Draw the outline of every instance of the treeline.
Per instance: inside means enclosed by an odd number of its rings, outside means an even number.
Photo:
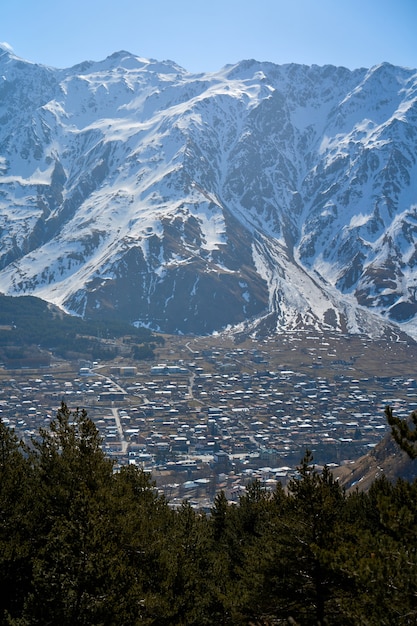
[[[313,467],[311,455],[307,452],[287,490],[280,486],[271,494],[258,482],[250,483],[237,505],[230,505],[222,492],[217,496],[209,516],[194,511],[186,501],[175,511],[155,489],[150,477],[135,466],[127,466],[115,473],[112,462],[103,454],[98,431],[84,411],[72,412],[63,404],[50,428],[42,431],[29,446],[17,440],[13,432],[0,423],[0,619],[2,624],[52,626],[212,625],[277,624],[368,626],[417,624],[417,485],[399,481],[395,486],[379,478],[368,493],[345,494],[326,467],[321,473]]]

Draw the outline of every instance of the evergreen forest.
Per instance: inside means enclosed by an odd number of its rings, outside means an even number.
[[[29,445],[17,439],[13,431],[0,422],[0,624],[18,626],[82,626],[265,625],[275,624],[369,626],[417,624],[417,484],[400,480],[394,485],[382,477],[376,480],[368,492],[345,493],[326,467],[319,472],[308,450],[301,461],[296,476],[285,489],[281,485],[272,493],[256,481],[249,484],[236,506],[229,503],[222,491],[217,495],[209,515],[194,510],[187,501],[175,510],[156,490],[150,476],[131,464],[118,470],[102,451],[99,433],[85,411],[71,411],[63,403],[50,427],[40,431]]]
[[[126,341],[130,347],[127,352],[135,361],[154,357],[155,346],[164,342],[162,337],[154,334],[147,328],[134,326],[125,322],[110,319],[92,321],[70,315],[40,299],[32,296],[11,297],[0,294],[0,360],[8,367],[20,367],[28,361],[39,360],[42,354],[45,359],[45,352],[50,352],[56,356],[70,360],[76,359],[107,360],[115,358],[118,354],[115,340]]]

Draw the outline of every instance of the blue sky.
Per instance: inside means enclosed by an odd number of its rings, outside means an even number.
[[[17,55],[27,60],[62,68],[87,60],[101,60],[112,53],[123,49],[139,56],[161,60],[171,59],[191,72],[215,71],[227,64],[250,58],[277,63],[334,64],[351,68],[370,67],[384,61],[417,69],[417,0],[138,0],[0,0],[0,42],[9,44]]]

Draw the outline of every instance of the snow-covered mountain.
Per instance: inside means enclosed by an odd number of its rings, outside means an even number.
[[[31,293],[82,316],[115,316],[168,332],[206,333],[247,322],[270,331],[312,326],[350,332],[380,332],[386,322],[400,323],[407,332],[417,334],[417,71],[384,64],[370,69],[349,70],[341,67],[285,65],[244,61],[210,74],[191,74],[170,61],[147,60],[125,52],[117,52],[101,62],[88,62],[63,70],[28,63],[0,47],[0,292],[13,295]]]

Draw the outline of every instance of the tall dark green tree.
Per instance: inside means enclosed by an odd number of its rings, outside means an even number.
[[[343,586],[341,582],[341,572],[335,561],[335,556],[343,540],[343,514],[345,503],[345,494],[326,466],[320,473],[314,466],[311,452],[307,451],[298,469],[298,476],[290,481],[288,488],[289,496],[288,511],[284,521],[288,526],[282,540],[283,544],[282,555],[288,567],[288,577],[284,592],[288,600],[288,607],[292,607],[292,617],[301,622],[313,624],[336,623],[341,619],[339,591]]]
[[[112,473],[112,464],[103,454],[98,430],[83,410],[71,412],[63,402],[49,431],[41,430],[40,439],[34,441],[31,455],[32,463],[37,469],[37,501],[32,513],[36,528],[36,535],[33,539],[36,547],[36,557],[33,563],[32,589],[27,599],[23,615],[30,624],[104,624],[110,612],[106,556],[108,538],[111,534],[108,513],[108,495],[111,491]]]
[[[234,623],[246,624],[249,617],[253,623],[268,623],[268,620],[274,620],[280,613],[280,606],[287,617],[291,615],[284,606],[283,587],[288,571],[284,546],[290,524],[286,521],[288,497],[279,483],[274,494],[266,490],[258,480],[248,485],[246,493],[240,498],[239,506],[234,509],[235,516],[239,521],[235,524],[241,541],[239,562],[235,565],[235,573],[240,575],[235,585],[238,604],[234,607]]]
[[[14,433],[0,421],[0,623],[4,623],[7,614],[12,618],[21,615],[24,599],[29,592],[32,576],[33,544],[33,522],[31,515],[36,497],[34,486],[34,477],[26,446],[18,440]]]
[[[215,497],[209,520],[209,527],[212,545],[211,549],[213,578],[213,595],[216,606],[218,624],[239,624],[247,605],[251,603],[248,590],[253,589],[254,581],[250,581],[249,588],[246,584],[250,576],[246,577],[246,565],[249,561],[248,553],[253,543],[253,537],[247,529],[253,527],[254,519],[247,519],[252,516],[249,511],[251,504],[248,505],[243,516],[241,507],[234,504],[229,504],[224,492],[222,491]],[[253,506],[257,506],[254,501]]]
[[[165,566],[165,555],[170,546],[173,521],[173,515],[164,497],[158,494],[149,474],[135,465],[123,466],[113,478],[111,513],[112,536],[115,544],[113,549],[116,561],[112,567],[111,577],[113,582],[114,600],[120,624],[153,624],[158,616],[164,615],[164,600],[162,590],[167,574]]]
[[[363,494],[362,499],[368,514],[355,522],[355,539],[351,538],[350,547],[346,537],[345,548],[350,554],[346,562],[354,577],[356,586],[354,601],[349,606],[356,623],[370,624],[371,626],[395,624],[406,626],[416,623],[417,617],[417,583],[415,575],[417,568],[417,484],[400,480],[394,485],[383,477],[374,482],[368,494]]]
[[[170,531],[165,550],[162,555],[163,563],[164,577],[161,582],[159,608],[155,615],[155,624],[166,625],[207,625],[221,622],[218,618],[218,607],[213,589],[213,574],[208,523],[206,516],[196,512],[186,500],[173,515]]]

